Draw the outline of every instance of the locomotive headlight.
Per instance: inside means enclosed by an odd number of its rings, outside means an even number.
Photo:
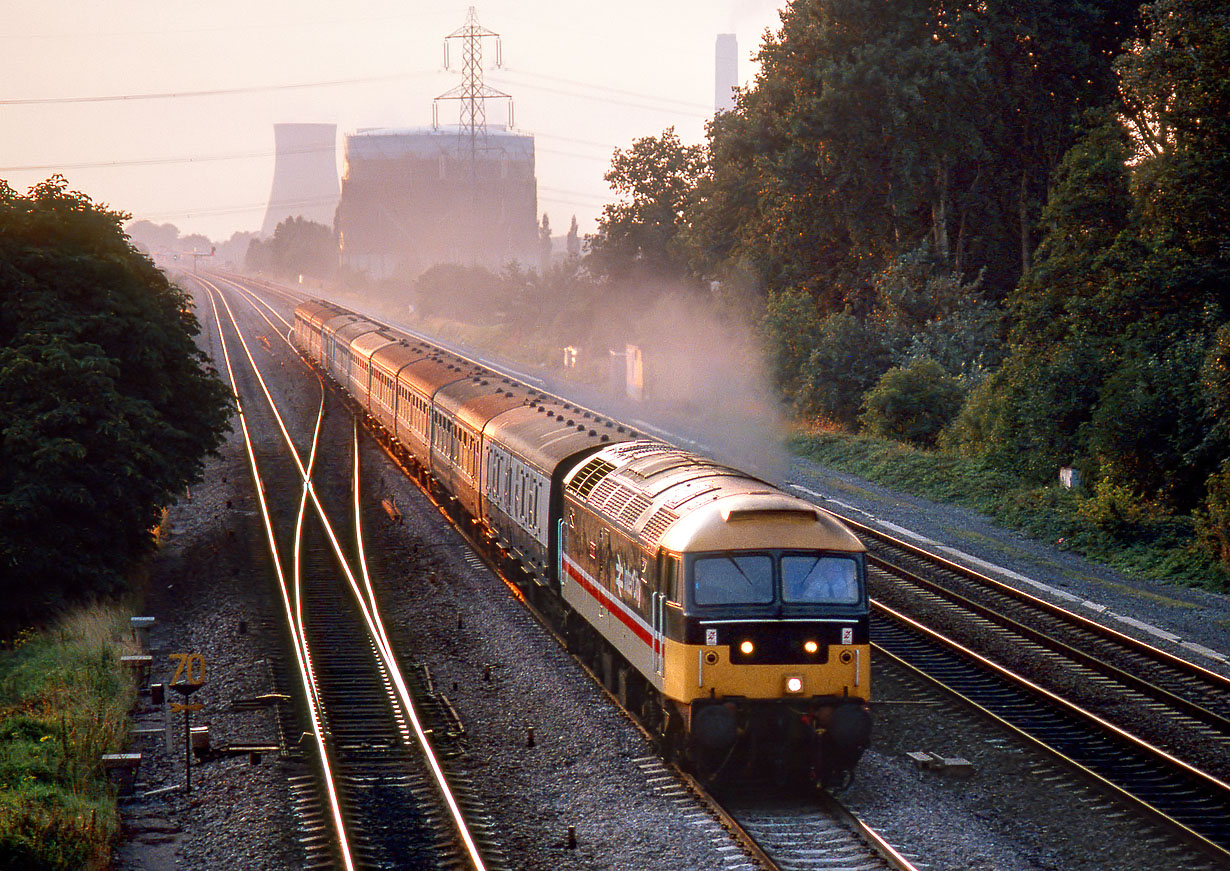
[[[804,643],[803,648],[806,653],[810,655],[815,655],[818,651],[819,647],[817,642],[813,640],[809,640]]]
[[[753,653],[755,648],[751,640],[744,640],[740,645],[740,650],[743,655],[749,656]]]
[[[787,694],[800,694],[803,690],[803,680],[801,676],[793,675],[785,677],[785,690]]]

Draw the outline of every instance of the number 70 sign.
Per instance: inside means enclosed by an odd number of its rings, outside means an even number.
[[[196,689],[204,685],[206,670],[204,657],[199,654],[176,653],[170,655],[170,659],[179,663],[171,682],[172,687],[184,686]]]

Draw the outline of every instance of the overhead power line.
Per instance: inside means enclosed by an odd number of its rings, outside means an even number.
[[[11,172],[65,170],[144,166],[221,161],[275,157],[275,152],[270,150],[222,154],[151,158],[142,158],[126,160],[100,161],[0,167],[0,172]],[[284,154],[298,154],[317,153],[334,150],[323,148],[288,149]]]
[[[578,80],[530,72],[505,66],[503,70],[505,74],[535,80],[541,80],[600,92],[624,97],[631,100],[650,101],[657,103],[670,104],[687,111],[707,115],[712,114],[712,107],[705,103],[671,98],[658,95],[631,91],[588,83]]]
[[[678,115],[684,115],[699,118],[708,118],[713,112],[699,110],[695,108],[681,108],[673,106],[656,105],[597,94],[590,94],[579,91],[534,84],[520,83],[518,87],[542,92],[562,95],[597,101],[607,104],[621,105],[643,110]]]
[[[151,221],[175,218],[190,218],[247,212],[252,211],[263,211],[269,206],[268,202],[236,206],[226,206],[202,208],[174,212],[133,214],[133,220],[144,220]],[[326,198],[319,197],[299,200],[278,201],[275,205],[282,207],[308,206],[334,202],[336,198]]]
[[[363,77],[303,83],[251,86],[223,89],[145,93],[100,96],[15,99],[0,99],[0,105],[42,105],[75,104],[174,99],[235,95],[274,91],[296,90],[398,80],[435,74],[421,73],[399,73],[381,76]]]

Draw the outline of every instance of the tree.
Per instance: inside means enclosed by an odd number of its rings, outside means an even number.
[[[158,225],[146,220],[133,221],[127,226],[126,231],[137,247],[144,248],[148,253],[161,249],[167,250],[177,247],[180,240],[180,234],[178,229],[175,225],[168,223]]]
[[[120,589],[128,563],[153,547],[151,534],[160,510],[201,475],[203,456],[217,447],[226,428],[230,395],[192,341],[199,329],[187,297],[130,244],[121,227],[127,216],[93,204],[84,194],[69,192],[63,178],[54,177],[22,197],[0,182],[0,441],[0,585],[6,600],[6,629],[47,616],[47,610],[69,600]]]
[[[273,236],[266,240],[253,239],[250,243],[245,261],[247,268],[288,276],[307,275],[320,278],[328,278],[336,272],[338,261],[337,241],[331,228],[299,216],[288,218],[277,225]]]
[[[490,313],[501,296],[501,284],[499,276],[480,266],[465,266],[458,264],[444,263],[432,266],[416,279],[413,297],[415,312],[424,317],[438,316],[466,321],[478,313]]]
[[[581,253],[581,241],[579,237],[579,232],[578,223],[575,215],[573,214],[566,239],[566,251],[569,257],[579,257]]]
[[[893,364],[893,352],[882,333],[848,311],[829,314],[816,324],[816,337],[800,373],[800,384],[795,396],[795,407],[806,416],[823,418],[848,426],[855,424],[863,396]]]
[[[873,435],[930,446],[934,445],[942,429],[949,424],[961,407],[963,394],[960,383],[936,361],[923,358],[889,370],[863,398],[860,422],[866,430]]]
[[[1145,32],[1116,65],[1122,76],[1122,100],[1095,117],[1061,163],[1043,219],[1046,232],[1034,262],[1010,300],[1014,322],[1010,356],[985,393],[976,391],[959,428],[968,443],[1004,463],[1049,478],[1057,465],[1076,462],[1109,490],[1131,492],[1166,509],[1188,510],[1203,502],[1230,449],[1215,370],[1221,354],[1220,331],[1230,314],[1230,232],[1224,194],[1230,182],[1230,25],[1222,5],[1201,0],[1160,0],[1144,7]]]
[[[552,244],[550,223],[547,213],[543,213],[538,233],[539,249],[539,274],[545,274],[550,267],[552,256]]]
[[[706,163],[705,148],[700,145],[683,145],[671,126],[660,136],[637,139],[628,150],[616,149],[611,168],[603,177],[620,196],[620,202],[604,206],[596,233],[586,238],[590,249],[586,264],[596,274],[615,281],[643,279],[671,282],[683,281],[688,275],[688,257],[681,240],[683,217]]]
[[[1074,139],[1074,123],[1087,108],[1108,103],[1117,89],[1111,66],[1115,47],[1133,29],[1135,3],[1129,0],[1071,3],[1066,0],[999,0],[942,4],[932,0],[797,0],[783,11],[781,31],[767,38],[759,54],[761,68],[753,87],[740,94],[734,111],[721,114],[708,126],[712,172],[702,180],[688,223],[700,273],[716,277],[730,260],[757,270],[762,288],[796,286],[813,293],[825,314],[849,307],[857,314],[868,310],[871,277],[926,240],[963,282],[982,275],[985,300],[996,304],[1015,284],[1032,254],[1034,225],[1053,170]]]

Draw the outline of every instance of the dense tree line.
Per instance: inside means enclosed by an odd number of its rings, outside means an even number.
[[[244,264],[247,269],[295,279],[300,275],[321,279],[328,279],[336,274],[338,267],[338,245],[334,230],[330,227],[298,216],[288,218],[277,225],[273,235],[267,239],[252,238],[249,243]]]
[[[121,228],[127,216],[96,205],[56,177],[21,196],[0,181],[0,587],[5,601],[3,630],[45,617],[49,610],[75,599],[118,591],[132,559],[149,550],[161,508],[173,502],[201,473],[204,454],[219,446],[230,408],[229,393],[192,341],[199,328],[186,296],[133,247]]]
[[[703,151],[681,145],[670,130],[617,154],[609,176],[623,200],[608,208],[590,242],[595,275],[652,269],[681,286],[734,293],[760,315],[779,386],[802,415],[927,444],[941,442],[1046,481],[1063,465],[1075,465],[1096,488],[1165,512],[1195,512],[1207,541],[1230,558],[1230,298],[1230,8],[1215,0],[969,0],[793,0],[760,51],[760,73],[732,110],[713,119]]]

